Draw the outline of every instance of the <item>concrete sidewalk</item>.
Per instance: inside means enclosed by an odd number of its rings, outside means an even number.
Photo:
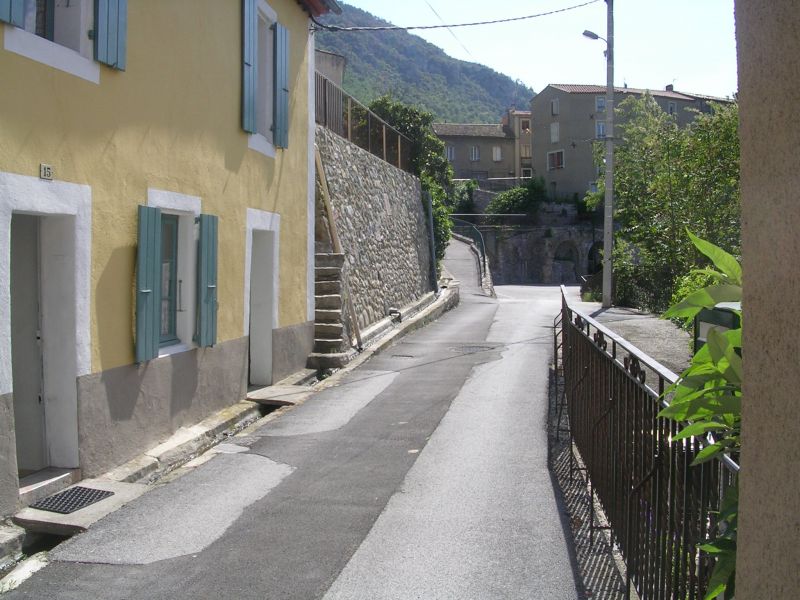
[[[604,310],[600,302],[583,302],[580,298],[580,289],[576,286],[568,286],[567,289],[569,305],[581,311],[596,320],[678,375],[688,367],[692,356],[691,345],[691,335],[668,320],[661,319],[658,315],[624,307],[612,307]]]

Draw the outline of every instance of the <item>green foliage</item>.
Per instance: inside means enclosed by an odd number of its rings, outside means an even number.
[[[469,123],[498,122],[503,113],[509,106],[526,107],[534,93],[531,88],[485,66],[451,58],[439,48],[417,36],[404,31],[354,32],[330,32],[322,31],[315,34],[317,48],[345,56],[347,60],[343,88],[366,105],[381,96],[387,94],[435,114],[438,121]],[[341,26],[379,26],[389,24],[353,6],[342,4],[342,15],[328,14],[320,20],[324,23]]]
[[[456,182],[453,187],[451,205],[452,203],[452,212],[458,214],[471,214],[475,212],[474,197],[473,199],[474,190],[478,188],[478,183],[474,180]]]
[[[742,327],[720,333],[713,328],[709,330],[706,344],[694,356],[690,366],[670,388],[665,391],[664,397],[671,397],[669,406],[658,415],[686,424],[671,441],[695,437],[705,441],[704,447],[697,455],[692,464],[697,465],[726,454],[738,459],[740,443],[743,371],[742,366]],[[713,279],[712,284],[691,293],[664,313],[665,318],[693,318],[702,308],[712,308],[722,301],[741,301],[742,269],[735,257],[716,246],[689,233],[693,246],[713,263],[716,268],[696,270],[691,273]],[[738,504],[738,484],[727,490],[717,517],[717,535],[699,548],[715,557],[715,563],[705,600],[711,600],[724,592],[726,598],[734,598]]]
[[[675,283],[675,290],[670,301],[671,306],[675,305],[682,301],[691,294],[713,283],[714,279],[707,273],[701,270],[694,270],[679,277]],[[693,319],[676,319],[676,323],[680,323],[684,329],[688,329],[693,323]]]
[[[486,213],[503,214],[526,214],[530,216],[535,216],[542,202],[547,201],[547,192],[544,177],[533,178],[523,187],[514,188],[497,194],[487,206]]]
[[[369,107],[376,114],[412,140],[410,158],[412,170],[420,179],[423,192],[429,193],[432,201],[435,251],[438,265],[443,258],[450,238],[451,225],[445,190],[452,186],[452,168],[444,155],[444,143],[434,134],[432,128],[433,114],[395,100],[387,96],[382,96],[371,103]]]
[[[712,113],[697,113],[693,122],[685,127],[678,126],[675,116],[667,114],[649,94],[639,98],[632,97],[620,103],[618,133],[621,140],[615,151],[615,221],[621,225],[617,237],[629,242],[637,251],[635,267],[627,269],[630,277],[623,285],[641,288],[637,295],[646,303],[633,305],[657,311],[665,310],[677,289],[679,279],[691,270],[708,262],[683,233],[686,227],[696,231],[701,238],[734,254],[740,251],[740,226],[738,108],[736,104],[712,105]],[[604,197],[604,181],[601,173],[597,193],[587,194],[587,205],[598,206]],[[595,151],[596,160],[602,165],[602,147],[598,144]],[[627,266],[614,263],[614,269],[624,271]]]

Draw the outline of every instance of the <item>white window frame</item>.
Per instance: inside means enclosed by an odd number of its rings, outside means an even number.
[[[595,137],[598,139],[605,139],[606,135],[606,126],[605,128],[606,122],[603,120],[596,120],[595,123]]]
[[[558,121],[550,123],[550,137],[551,143],[559,143],[560,139],[560,126]]]
[[[531,178],[533,175],[533,169],[524,167],[521,170],[521,177],[524,178]]]
[[[520,122],[520,128],[523,133],[527,133],[530,132],[530,119],[521,119]],[[527,128],[525,125],[527,122]]]
[[[258,71],[257,75],[258,87],[256,94],[256,132],[248,135],[248,147],[270,158],[275,158],[276,152],[273,140],[273,92],[275,79],[273,66],[274,60],[274,48],[273,41],[274,31],[271,27],[278,21],[276,11],[264,0],[258,0],[257,7],[257,15]]]
[[[521,144],[520,147],[520,157],[523,158],[532,158],[532,148],[531,144]]]
[[[455,160],[455,147],[452,145],[448,144],[445,149],[446,155],[446,159],[451,162]]]
[[[177,278],[181,283],[177,299],[176,334],[180,342],[159,348],[159,357],[167,356],[192,349],[196,347],[195,334],[196,330],[197,280],[197,255],[198,229],[196,219],[201,213],[201,198],[184,194],[152,188],[147,189],[147,206],[161,208],[163,214],[178,215],[178,255]]]
[[[547,170],[551,171],[565,168],[564,150],[562,149],[553,151],[547,152]],[[550,156],[560,154],[561,154],[561,165],[552,167],[550,165]]]
[[[100,84],[100,64],[94,61],[93,43],[86,33],[94,27],[94,9],[92,0],[73,0],[70,7],[58,5],[55,9],[54,42],[35,34],[35,12],[30,9],[36,6],[34,0],[30,0],[26,5],[25,25],[21,28],[4,24],[3,44],[4,50],[23,56],[29,59],[96,84]],[[81,10],[72,31],[65,31],[59,27],[58,12],[72,8]],[[69,46],[64,44],[67,40],[58,41],[61,35],[69,35]]]
[[[555,98],[551,99],[550,105],[551,107],[551,114],[552,116],[556,116],[560,114],[559,98]]]
[[[470,151],[469,156],[471,162],[480,162],[480,148],[478,145],[474,145],[470,147]]]
[[[492,147],[492,156],[493,162],[501,162],[503,159],[502,154],[502,150],[501,146],[496,145]]]
[[[595,96],[595,112],[606,112],[606,96]]]

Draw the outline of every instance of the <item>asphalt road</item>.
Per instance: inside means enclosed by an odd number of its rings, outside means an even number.
[[[547,365],[552,346],[550,324],[560,305],[559,288],[499,286],[497,300],[485,296],[478,286],[475,263],[463,244],[452,242],[445,265],[462,283],[460,305],[427,327],[408,336],[348,374],[339,385],[327,389],[248,436],[232,438],[225,451],[183,477],[153,490],[52,551],[50,564],[5,598],[104,599],[430,599],[514,599],[569,600],[577,598],[570,555],[547,462],[546,416]]]

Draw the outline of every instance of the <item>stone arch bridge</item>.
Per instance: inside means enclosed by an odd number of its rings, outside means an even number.
[[[494,283],[499,285],[506,284],[574,284],[582,282],[580,278],[597,272],[601,267],[602,230],[594,227],[590,222],[564,225],[502,226],[478,226],[483,235]]]

